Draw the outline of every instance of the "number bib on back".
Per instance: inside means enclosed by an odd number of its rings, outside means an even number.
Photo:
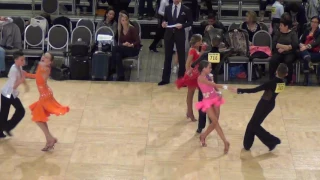
[[[277,82],[276,87],[275,93],[280,93],[284,91],[285,87],[285,83],[278,83]]]
[[[208,61],[211,63],[220,63],[220,53],[208,53]]]
[[[272,7],[271,10],[272,15],[275,15],[276,13],[276,7]]]

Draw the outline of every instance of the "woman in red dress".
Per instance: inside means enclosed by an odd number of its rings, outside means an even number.
[[[46,140],[46,146],[41,151],[48,151],[54,148],[55,143],[57,143],[57,138],[53,137],[49,130],[47,123],[50,114],[61,115],[65,114],[69,111],[69,107],[60,105],[54,98],[51,90],[47,84],[47,79],[49,78],[51,67],[52,62],[54,58],[50,53],[46,53],[41,57],[41,61],[37,68],[36,74],[32,74],[24,72],[26,77],[36,79],[36,82],[40,97],[38,101],[30,105],[29,107],[32,113],[32,120],[37,123],[37,124],[44,133]]]
[[[202,55],[206,48],[206,46],[202,46],[202,36],[200,34],[196,34],[191,37],[190,42],[190,46],[191,46],[189,50],[187,59],[186,64],[186,72],[184,76],[176,81],[176,85],[178,89],[179,89],[186,86],[188,87],[187,100],[187,118],[190,118],[192,122],[193,121],[197,121],[194,116],[192,107],[193,105],[193,98],[195,90],[198,88],[198,84],[197,79],[199,75],[198,68],[199,67],[191,68],[191,64],[195,61]],[[202,47],[201,52],[197,51],[200,47],[201,45]]]

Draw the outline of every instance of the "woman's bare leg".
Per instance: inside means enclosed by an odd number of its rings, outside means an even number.
[[[193,88],[188,88],[187,97],[187,118],[190,118],[192,122],[193,121],[197,121],[194,116],[193,111],[193,99],[195,91],[195,89]]]
[[[52,136],[49,130],[48,126],[46,122],[36,122],[37,124],[43,132],[46,138],[46,142],[47,140],[46,146],[41,150],[43,151],[47,151],[53,147],[57,140]]]
[[[214,107],[211,107],[211,108],[207,110],[207,113],[212,122],[208,127],[206,131],[202,134],[200,136],[200,140],[204,142],[201,143],[205,145],[205,138],[215,129],[220,137],[224,143],[225,147],[224,152],[227,153],[229,149],[230,144],[229,143],[226,139],[222,129],[219,124],[216,113],[215,112],[217,109],[215,111]]]

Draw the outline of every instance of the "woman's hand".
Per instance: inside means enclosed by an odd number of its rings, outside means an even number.
[[[283,48],[284,45],[279,43],[277,43],[276,47],[277,49],[282,48]]]
[[[128,47],[130,43],[126,42],[121,45]]]
[[[238,92],[238,88],[232,87],[227,88],[231,91],[231,92],[236,93]]]
[[[206,51],[208,46],[207,43],[203,43],[201,47],[201,52],[199,53],[203,53],[202,54]]]
[[[283,53],[285,50],[281,48],[279,48],[278,51],[279,53]]]
[[[191,67],[187,69],[186,72],[187,75],[190,76],[192,75],[193,67],[192,69]]]
[[[307,46],[304,45],[300,47],[300,51],[304,51],[307,50]]]

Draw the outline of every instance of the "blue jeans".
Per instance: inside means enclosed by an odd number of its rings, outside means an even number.
[[[4,72],[6,67],[5,64],[5,51],[1,46],[0,49],[0,72]]]
[[[320,53],[315,52],[311,52],[307,50],[303,50],[305,51],[300,52],[301,61],[303,64],[303,71],[305,72],[309,72],[309,61],[310,61],[314,63],[320,63]],[[320,76],[320,66],[318,66],[317,73],[318,73],[317,76]]]

